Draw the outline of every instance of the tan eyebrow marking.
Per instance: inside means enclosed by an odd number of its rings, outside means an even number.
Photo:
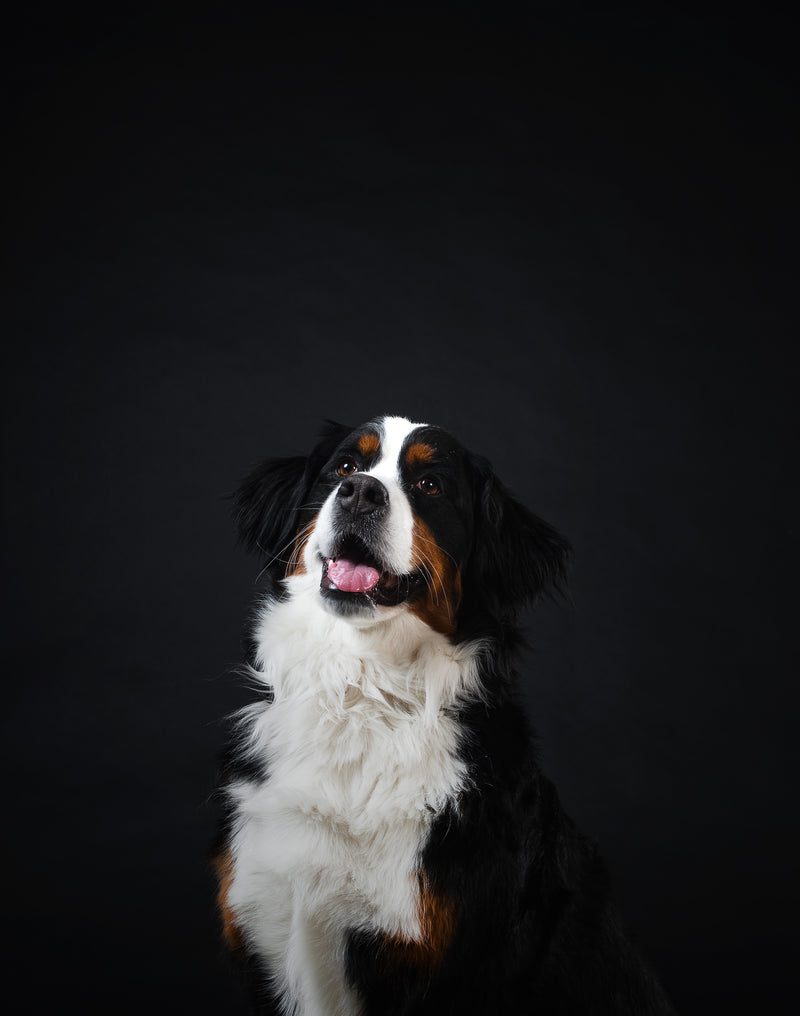
[[[361,435],[357,442],[357,447],[360,453],[365,457],[369,457],[377,455],[380,449],[380,439],[378,435],[370,432]]]
[[[429,444],[419,442],[410,445],[405,454],[406,463],[409,468],[430,462],[434,457],[436,453],[435,449]]]

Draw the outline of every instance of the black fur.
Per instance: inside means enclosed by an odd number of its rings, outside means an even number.
[[[267,571],[279,578],[284,576],[287,556],[301,519],[313,515],[314,506],[309,504],[310,491],[318,478],[320,470],[344,438],[353,431],[350,427],[328,420],[323,428],[320,440],[310,455],[264,460],[244,479],[234,496],[235,523],[240,540],[248,550],[258,551],[267,558]]]
[[[537,766],[530,729],[512,690],[512,675],[502,655],[486,661],[484,679],[492,691],[488,706],[473,704],[459,714],[463,732],[462,750],[473,779],[473,788],[460,799],[458,810],[437,817],[421,862],[435,892],[457,902],[456,933],[443,961],[433,974],[412,965],[381,963],[380,942],[368,934],[352,933],[348,951],[349,975],[367,1002],[365,1012],[390,1016],[434,1016],[438,1014],[572,1014],[584,1016],[642,1016],[673,1013],[653,971],[624,934],[610,894],[607,872],[593,843],[581,834],[562,810],[555,789]]]
[[[459,630],[464,639],[486,632],[502,636],[504,632],[513,627],[522,608],[547,592],[563,592],[566,586],[567,570],[572,551],[569,542],[550,525],[518,502],[499,480],[486,459],[471,454],[467,460],[475,500],[473,545],[465,570],[464,595]]]
[[[516,623],[521,608],[548,591],[564,589],[570,548],[565,539],[511,496],[485,459],[472,455],[446,434],[431,427],[421,434],[439,450],[434,472],[449,496],[412,502],[447,553],[458,562],[463,578],[463,597],[454,641],[488,638],[480,670],[486,698],[460,709],[461,751],[472,779],[457,808],[436,817],[420,863],[432,891],[455,905],[455,932],[441,962],[426,968],[401,955],[387,962],[388,944],[379,935],[353,930],[347,944],[347,974],[363,998],[365,1016],[422,1016],[426,1014],[582,1014],[596,1016],[664,1016],[673,1012],[654,974],[622,931],[610,894],[607,874],[597,851],[562,811],[555,789],[540,771],[525,713],[516,698],[513,656],[521,640]],[[278,584],[284,572],[286,546],[337,482],[329,467],[343,448],[353,448],[353,434],[346,428],[331,424],[309,459],[270,460],[248,477],[236,496],[237,523],[243,542],[262,551]],[[279,1012],[256,959],[239,956],[252,988],[254,1013]],[[224,783],[246,764],[234,747],[225,761]],[[413,498],[414,475],[408,477],[409,498]]]

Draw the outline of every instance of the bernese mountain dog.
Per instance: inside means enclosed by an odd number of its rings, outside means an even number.
[[[576,829],[537,763],[531,732],[517,695],[514,658],[521,641],[516,621],[523,605],[563,585],[570,549],[564,537],[512,497],[488,464],[440,428],[387,416],[353,429],[330,423],[310,456],[266,460],[245,479],[234,500],[243,543],[263,554],[271,588],[256,608],[248,668],[261,693],[239,716],[220,770],[225,815],[214,855],[223,938],[246,978],[254,1012],[306,1016],[384,1016],[407,1014],[663,1014],[673,1012],[651,968],[626,938],[610,898],[606,872],[594,845]]]

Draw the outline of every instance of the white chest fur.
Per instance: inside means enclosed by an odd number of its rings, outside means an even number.
[[[238,811],[233,846],[234,874],[229,903],[248,942],[264,957],[287,1012],[307,1016],[358,1014],[360,1004],[344,978],[345,933],[350,929],[369,928],[408,940],[420,938],[416,870],[432,819],[464,787],[467,775],[458,756],[458,730],[447,708],[477,689],[474,647],[457,649],[409,613],[401,612],[388,622],[363,630],[325,612],[307,575],[290,579],[291,599],[266,609],[258,625],[259,678],[274,689],[274,701],[249,711],[252,750],[267,762],[269,778],[262,784],[240,784],[230,789]]]

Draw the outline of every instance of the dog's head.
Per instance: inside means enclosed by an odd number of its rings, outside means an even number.
[[[383,417],[354,429],[330,423],[310,456],[265,461],[246,478],[235,497],[237,523],[242,541],[266,555],[268,571],[291,586],[295,577],[303,576],[302,589],[320,597],[326,608],[361,625],[388,620],[402,610],[412,611],[435,630],[449,636],[512,622],[521,607],[550,587],[558,587],[564,579],[570,546],[553,528],[518,503],[500,483],[486,460],[469,452],[444,430],[398,417]]]

